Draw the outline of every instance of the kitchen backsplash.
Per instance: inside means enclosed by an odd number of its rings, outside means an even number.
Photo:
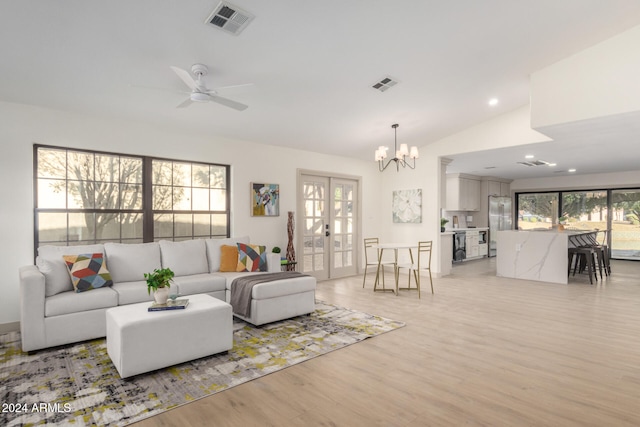
[[[459,211],[445,211],[443,217],[445,218],[449,220],[449,222],[445,226],[446,229],[454,229],[454,216],[458,217],[457,218],[458,224],[458,228],[467,228],[470,226],[475,226],[474,221],[474,217],[473,212]]]

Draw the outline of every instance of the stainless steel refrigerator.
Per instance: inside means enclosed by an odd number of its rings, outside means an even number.
[[[494,196],[489,196],[489,211],[488,215],[489,219],[489,239],[488,256],[492,257],[496,255],[496,232],[500,230],[510,230],[512,227],[512,201],[510,197]]]

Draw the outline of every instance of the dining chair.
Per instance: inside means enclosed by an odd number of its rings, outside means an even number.
[[[380,261],[380,266],[382,273],[382,277],[383,289],[385,285],[384,277],[385,266],[390,266],[394,267],[394,274],[395,272],[395,262],[387,260],[380,260],[380,253],[380,249],[373,248],[373,246],[379,244],[379,238],[364,238],[364,247],[365,267],[363,281],[363,288],[365,287],[367,271],[368,266],[374,266],[376,269],[376,283],[379,278],[379,273],[378,266]]]
[[[432,277],[430,266],[431,266],[432,241],[420,241],[418,245],[417,262],[414,262],[413,254],[411,252],[411,263],[407,264],[399,264],[397,267],[398,275],[401,268],[408,268],[408,288],[399,288],[399,290],[412,290],[417,289],[419,298],[420,298],[421,284],[420,273],[428,270],[432,294],[434,293]],[[411,288],[411,276],[412,272],[416,283],[416,288]]]

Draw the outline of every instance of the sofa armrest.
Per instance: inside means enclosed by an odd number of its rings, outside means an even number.
[[[268,253],[267,256],[267,271],[270,272],[280,272],[281,270],[281,264],[280,262],[281,258],[279,253]]]
[[[23,351],[29,351],[46,347],[46,336],[44,323],[45,313],[45,277],[35,265],[21,267],[19,270],[20,288],[20,325]]]

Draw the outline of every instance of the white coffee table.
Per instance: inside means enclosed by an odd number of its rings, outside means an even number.
[[[230,304],[205,294],[199,294],[183,297],[189,299],[189,305],[184,309],[148,312],[150,302],[114,307],[106,311],[106,331],[107,351],[121,377],[125,378],[229,350],[233,347],[233,331],[232,308]]]

